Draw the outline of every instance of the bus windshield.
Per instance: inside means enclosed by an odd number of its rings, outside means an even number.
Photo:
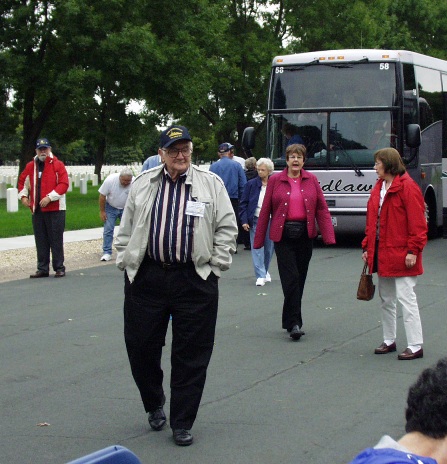
[[[396,91],[395,63],[381,63],[377,62],[363,63],[336,63],[329,65],[298,65],[273,68],[270,109],[275,110],[350,107],[389,107],[395,105]],[[372,91],[372,82],[374,90]]]
[[[293,66],[273,69],[268,120],[268,155],[274,160],[277,168],[285,164],[285,151],[287,146],[293,143],[303,143],[307,149],[306,166],[325,169],[342,168],[373,168],[373,153],[380,148],[391,147],[397,148],[398,138],[398,111],[396,93],[395,63],[363,63],[357,64]],[[371,91],[371,82],[374,82],[374,92]]]

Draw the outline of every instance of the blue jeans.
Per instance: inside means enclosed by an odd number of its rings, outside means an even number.
[[[115,208],[110,205],[106,201],[105,210],[107,218],[104,224],[103,241],[103,253],[112,255],[112,247],[114,231],[115,226],[117,219],[121,219],[123,213],[122,209]]]
[[[264,245],[261,249],[254,249],[253,246],[258,219],[259,218],[255,216],[253,219],[253,224],[250,230],[250,238],[252,258],[255,274],[256,278],[265,278],[268,271],[271,260],[274,250],[274,245],[273,241],[269,238],[270,224],[268,225],[265,238]]]

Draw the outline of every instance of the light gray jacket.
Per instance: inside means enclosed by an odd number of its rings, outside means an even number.
[[[192,200],[205,203],[205,210],[204,217],[194,217],[193,260],[196,271],[201,278],[206,280],[211,272],[220,277],[222,271],[229,269],[232,261],[232,255],[236,250],[236,242],[238,231],[236,219],[231,203],[222,180],[213,173],[191,165],[187,174],[186,183],[191,185]],[[116,266],[121,270],[126,270],[129,281],[133,281],[147,251],[149,235],[151,211],[165,165],[163,165],[141,173],[133,183],[124,209],[118,234],[115,241],[117,252]]]

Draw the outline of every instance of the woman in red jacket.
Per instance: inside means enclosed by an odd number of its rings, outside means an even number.
[[[363,261],[368,263],[369,269],[378,273],[378,287],[382,311],[383,343],[375,350],[375,354],[384,354],[396,351],[396,315],[397,303],[402,309],[407,342],[407,347],[397,358],[401,360],[410,360],[423,357],[422,345],[423,341],[421,321],[414,287],[417,282],[417,276],[423,273],[422,260],[422,252],[427,240],[427,223],[425,215],[425,204],[420,188],[409,176],[398,152],[392,148],[385,148],[374,153],[375,167],[379,179],[371,192],[367,207],[366,236],[362,242],[363,254]]]
[[[306,148],[300,144],[291,144],[286,149],[286,157],[287,167],[281,172],[270,177],[258,221],[253,247],[257,249],[263,246],[269,222],[271,216],[270,231],[270,238],[274,244],[280,278],[284,296],[282,319],[282,327],[288,331],[292,339],[299,340],[304,333],[301,329],[303,324],[301,310],[301,302],[309,264],[312,255],[313,245],[313,240],[317,235],[316,221],[325,244],[335,244],[335,236],[330,214],[322,191],[316,176],[302,169],[306,158]]]

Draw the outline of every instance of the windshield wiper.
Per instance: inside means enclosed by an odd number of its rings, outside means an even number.
[[[356,176],[360,177],[364,175],[360,169],[355,163],[353,159],[350,155],[346,150],[340,141],[335,141],[333,145],[335,147],[340,150],[342,154],[346,156],[355,172]]]
[[[329,64],[325,64],[332,67],[341,68],[352,68],[353,66],[352,64],[342,63],[333,63]]]
[[[284,67],[284,71],[301,71],[305,69],[305,66],[303,65],[293,65],[295,66],[290,66]]]

